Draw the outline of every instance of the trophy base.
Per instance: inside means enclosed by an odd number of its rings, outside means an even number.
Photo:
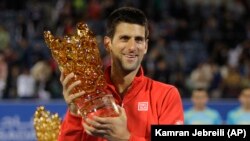
[[[82,119],[91,118],[94,116],[103,117],[115,117],[119,116],[119,111],[114,99],[112,95],[111,94],[108,94],[104,95],[100,95],[96,97],[84,102],[85,103],[81,103],[81,107],[79,107],[79,111],[81,115],[84,118]]]

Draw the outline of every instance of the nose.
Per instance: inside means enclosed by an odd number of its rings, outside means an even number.
[[[130,39],[128,43],[128,47],[129,51],[134,51],[136,48],[136,41],[134,39]]]

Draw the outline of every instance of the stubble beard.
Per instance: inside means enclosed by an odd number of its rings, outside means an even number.
[[[127,72],[131,72],[135,70],[139,67],[140,63],[140,61],[138,60],[134,61],[136,62],[130,63],[123,61],[121,63],[122,69]]]
[[[122,71],[126,73],[129,73],[133,71],[138,70],[136,69],[141,66],[140,65],[141,62],[139,58],[133,62],[129,62],[126,60],[121,58],[121,59],[118,60],[117,64]]]

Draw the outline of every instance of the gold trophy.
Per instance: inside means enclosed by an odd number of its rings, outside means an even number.
[[[102,117],[114,117],[119,115],[118,109],[112,94],[107,90],[107,83],[104,77],[103,67],[96,39],[92,31],[88,28],[87,24],[81,22],[76,25],[76,33],[73,35],[67,35],[62,38],[54,37],[50,31],[45,31],[44,34],[45,41],[51,52],[53,57],[58,64],[60,69],[62,68],[65,76],[73,72],[75,75],[74,79],[69,84],[69,85],[73,82],[80,80],[81,84],[71,91],[72,94],[79,93],[77,92],[85,91],[84,95],[74,100],[74,104],[77,105],[79,112],[83,118],[90,117],[94,115]]]
[[[37,140],[38,141],[57,141],[60,130],[61,124],[61,119],[57,113],[53,114],[46,110],[44,106],[38,106],[34,114],[33,122],[36,136]]]

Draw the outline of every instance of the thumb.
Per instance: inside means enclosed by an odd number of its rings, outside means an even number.
[[[119,112],[121,116],[125,116],[126,118],[126,112],[124,108],[119,105],[117,105]]]

